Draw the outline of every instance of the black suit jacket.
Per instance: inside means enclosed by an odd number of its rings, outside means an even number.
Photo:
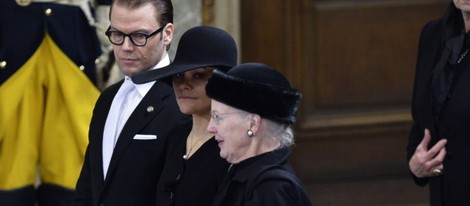
[[[110,163],[106,179],[104,181],[102,154],[103,131],[112,101],[123,81],[111,86],[102,93],[97,102],[94,110],[89,133],[89,144],[86,152],[84,164],[77,185],[78,196],[73,205],[98,206],[96,205],[123,206],[135,205],[144,206],[155,206],[156,187],[164,162],[166,150],[166,139],[173,127],[188,119],[188,116],[182,114],[177,105],[173,90],[170,86],[157,81],[142,100],[131,115],[125,125],[116,144]],[[137,134],[152,134],[157,136],[157,140],[134,140],[133,137]]]
[[[420,38],[418,58],[415,79],[412,108],[413,126],[410,133],[407,151],[409,160],[423,137],[425,128],[430,129],[432,138],[429,148],[431,147],[438,141],[445,137],[448,141],[446,148],[447,154],[443,162],[444,168],[444,176],[428,178],[421,178],[413,177],[417,184],[423,186],[429,183],[430,189],[430,202],[432,206],[443,205],[470,205],[470,153],[470,136],[467,129],[470,124],[470,56],[467,56],[457,68],[455,72],[455,78],[443,106],[436,115],[433,111],[433,88],[432,83],[436,65],[440,59],[443,52],[447,40],[460,34],[463,29],[460,21],[462,17],[452,4],[444,17],[438,20],[429,22],[423,29]]]

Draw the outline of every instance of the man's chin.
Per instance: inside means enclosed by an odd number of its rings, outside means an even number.
[[[142,71],[143,70],[137,67],[130,67],[126,65],[124,66],[120,66],[121,72],[126,76],[131,76],[138,73]]]

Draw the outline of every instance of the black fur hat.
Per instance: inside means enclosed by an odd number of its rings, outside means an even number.
[[[188,30],[181,36],[176,53],[174,61],[166,67],[140,73],[133,76],[132,81],[137,84],[140,84],[160,79],[171,85],[171,79],[167,79],[176,74],[203,67],[214,67],[221,70],[227,70],[237,64],[237,49],[235,41],[230,34],[223,30],[218,28],[207,26],[197,26]]]
[[[287,79],[281,73],[266,65],[259,63],[245,63],[234,67],[226,73],[216,70],[213,73],[206,86],[206,93],[210,98],[241,110],[257,114],[264,118],[284,124],[293,124],[296,119],[296,115],[302,94],[297,90],[291,87]]]

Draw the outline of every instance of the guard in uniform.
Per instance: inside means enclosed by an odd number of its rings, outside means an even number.
[[[75,194],[74,190],[81,168],[86,147],[88,142],[87,134],[93,108],[100,91],[96,88],[96,64],[102,52],[101,43],[97,34],[96,5],[110,5],[110,0],[95,3],[90,0],[0,0],[0,205],[9,206],[56,206],[69,205]]]

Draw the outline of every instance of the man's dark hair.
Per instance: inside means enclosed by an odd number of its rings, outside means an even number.
[[[110,18],[111,14],[113,5],[116,4],[132,9],[140,7],[146,4],[151,4],[156,8],[157,14],[160,15],[156,17],[158,22],[160,23],[160,26],[164,26],[169,23],[173,23],[173,6],[171,0],[113,0],[110,11],[109,16]]]

